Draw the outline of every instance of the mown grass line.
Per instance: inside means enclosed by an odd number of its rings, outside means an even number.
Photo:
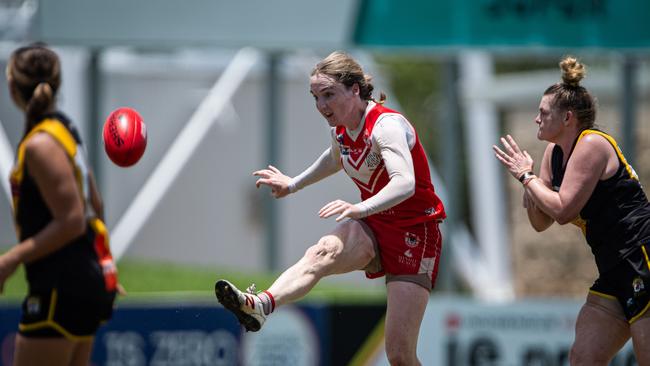
[[[278,274],[266,272],[244,273],[229,269],[213,268],[205,266],[187,265],[138,259],[129,258],[119,261],[118,266],[120,282],[127,291],[127,296],[120,297],[120,302],[128,303],[133,302],[156,302],[160,303],[177,302],[215,302],[213,293],[215,280],[222,278],[227,279],[242,289],[254,282],[259,290],[268,288]],[[364,288],[358,285],[320,283],[306,297],[303,301],[352,304],[377,303],[385,302],[385,291],[374,288]],[[4,291],[0,298],[1,302],[18,302],[26,295],[27,287],[24,272],[22,266],[5,284]]]

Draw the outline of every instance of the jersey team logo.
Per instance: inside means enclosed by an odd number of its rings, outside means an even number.
[[[341,155],[348,156],[350,153],[350,147],[346,145],[344,145],[344,138],[343,134],[338,134],[336,137],[337,142],[338,142]]]
[[[437,211],[435,207],[430,207],[425,210],[425,214],[428,216],[431,216],[437,213]]]
[[[413,248],[417,247],[421,241],[419,237],[415,234],[408,232],[407,232],[404,237],[405,243],[408,247]]]
[[[33,315],[37,315],[40,313],[41,309],[41,302],[39,297],[35,296],[31,296],[27,298],[26,305],[26,310],[28,314]]]
[[[366,164],[370,169],[374,169],[375,168],[381,163],[381,159],[380,155],[374,152],[370,152],[366,157]]]
[[[639,277],[635,277],[632,283],[632,285],[635,296],[641,293],[645,288],[643,280]]]

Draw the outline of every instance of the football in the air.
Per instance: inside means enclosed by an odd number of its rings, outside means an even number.
[[[111,112],[104,123],[103,132],[103,137],[105,150],[109,158],[117,165],[121,167],[128,167],[137,163],[144,153],[147,142],[147,133],[145,124],[140,114],[134,109],[127,107],[120,107]]]

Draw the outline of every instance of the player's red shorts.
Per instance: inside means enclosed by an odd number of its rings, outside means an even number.
[[[434,287],[437,275],[442,243],[442,239],[438,221],[428,221],[405,227],[399,227],[382,220],[378,220],[371,217],[360,220],[372,232],[378,252],[373,262],[379,261],[381,266],[371,263],[366,269],[366,276],[371,279],[386,275],[386,282],[398,280],[403,281],[414,282],[430,290]]]

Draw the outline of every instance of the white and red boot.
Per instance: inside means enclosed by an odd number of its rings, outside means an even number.
[[[221,279],[215,283],[215,294],[219,302],[236,316],[238,320],[247,330],[255,332],[261,328],[269,314],[273,311],[275,306],[273,296],[267,291],[256,293],[255,284],[251,285],[245,292],[241,291],[229,281]]]

